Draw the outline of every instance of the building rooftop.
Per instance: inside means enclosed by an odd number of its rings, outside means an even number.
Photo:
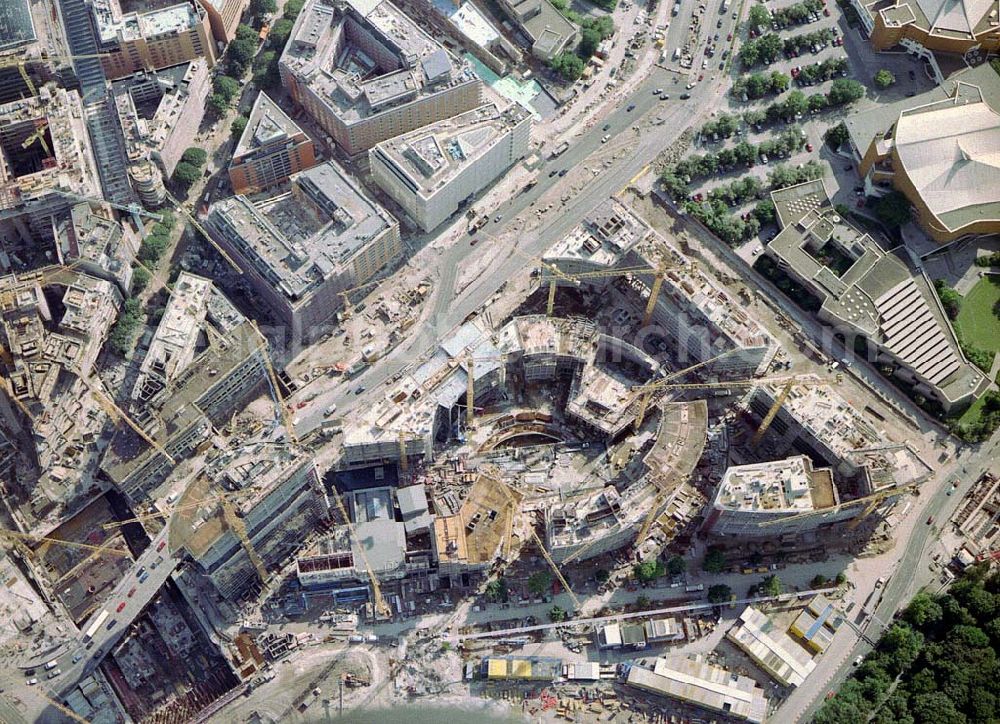
[[[515,15],[521,21],[521,26],[530,38],[537,51],[545,55],[550,54],[576,32],[576,26],[569,20],[547,0],[510,0],[509,4],[512,8]]]
[[[274,196],[253,200],[241,194],[212,204],[209,219],[210,224],[241,248],[243,255],[264,278],[268,280],[293,302],[301,300],[316,286],[339,273],[355,254],[380,234],[398,223],[375,201],[333,160],[292,175],[289,188],[281,187]]]
[[[5,0],[0,6],[0,50],[4,50],[22,45],[33,43],[36,39],[36,35],[31,10],[30,0]]]
[[[296,125],[266,93],[260,91],[255,101],[246,126],[233,153],[233,163],[238,163],[242,157],[251,154],[259,149],[273,146],[304,135],[303,131]]]
[[[897,27],[912,23],[932,34],[950,38],[962,39],[977,36],[997,26],[997,8],[994,0],[897,0],[896,4],[885,4],[882,8],[878,2],[865,3],[870,12],[880,12],[888,27]]]
[[[199,10],[191,1],[152,9],[145,12],[133,12],[123,13],[118,0],[95,0],[90,3],[95,21],[99,42],[105,44],[115,41],[119,36],[128,41],[140,38],[154,38],[165,35],[183,32],[195,26],[200,20]]]
[[[656,659],[654,669],[650,670],[633,664],[629,669],[626,680],[628,685],[718,712],[724,712],[736,719],[762,724],[767,714],[767,701],[761,688],[749,677],[732,673],[720,667],[707,663],[700,658],[684,658],[673,661],[661,657]]]
[[[404,182],[420,196],[427,197],[433,194],[502,139],[509,129],[530,117],[530,113],[515,103],[501,110],[497,104],[491,103],[376,144],[372,152],[379,155],[405,178]]]
[[[408,102],[463,82],[474,81],[475,77],[468,63],[455,58],[417,24],[387,0],[312,0],[301,10],[280,62],[303,80],[328,107],[347,124],[359,121],[400,102]],[[365,48],[376,42],[384,53],[377,58]]]
[[[834,209],[821,179],[772,192],[782,231],[768,243],[767,251],[793,270],[796,276],[809,281],[810,289],[822,302],[821,314],[854,328],[889,351],[929,384],[935,386],[951,399],[960,399],[983,385],[984,377],[961,354],[957,339],[925,278],[912,272],[896,254],[884,252],[871,236],[855,228]]]
[[[727,509],[771,513],[787,513],[804,512],[832,507],[837,504],[837,495],[830,469],[813,469],[810,459],[804,455],[781,460],[728,467],[716,493],[715,504]]]
[[[16,212],[61,191],[91,198],[102,197],[99,181],[83,113],[79,92],[45,86],[39,89],[37,96],[0,105],[0,214],[6,211]]]
[[[151,153],[160,153],[170,135],[174,132],[186,105],[192,100],[190,88],[201,82],[201,78],[209,73],[204,59],[198,59],[159,70],[143,71],[111,83],[112,92],[124,135],[126,152],[130,162],[148,159]]]
[[[727,632],[727,637],[754,660],[771,677],[785,686],[801,686],[816,667],[816,663],[810,653],[803,648],[784,631],[778,628],[765,614],[749,605],[741,614],[736,625]]]
[[[124,289],[131,276],[130,267],[133,250],[139,246],[131,228],[116,221],[110,208],[103,204],[87,202],[76,204],[57,219],[55,230],[56,242],[61,260],[71,263],[76,260],[84,264],[92,265],[108,276],[114,278]]]

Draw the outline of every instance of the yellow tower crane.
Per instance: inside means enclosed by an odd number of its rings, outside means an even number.
[[[364,283],[337,293],[342,297],[343,309],[341,313],[341,320],[345,321],[351,318],[354,312],[354,306],[350,299],[350,295],[355,292],[365,289],[378,284],[378,281],[373,279]]]
[[[7,529],[0,529],[0,537],[6,538],[14,542],[18,542],[31,541],[58,545],[87,550],[100,555],[111,555],[123,557],[131,557],[129,552],[115,548],[109,548],[105,546],[97,546],[89,544],[63,540],[51,537],[22,533]]]
[[[127,414],[116,405],[110,397],[102,390],[103,384],[80,376],[81,380],[88,388],[99,405],[109,416],[118,421],[124,422],[136,432],[142,439],[167,458],[171,463],[176,464],[176,460],[168,453],[166,449],[148,434]]]
[[[280,413],[290,441],[297,444],[298,440],[291,417],[288,411],[286,402],[280,391],[277,376],[273,367],[267,347],[267,340],[260,331],[255,321],[252,323],[255,330],[260,337],[260,343],[259,351],[261,351],[263,359]]]
[[[33,62],[44,62],[48,60],[64,60],[71,61],[75,59],[102,58],[110,54],[84,54],[82,55],[46,55],[40,58],[29,58],[22,56],[13,55],[5,58],[0,58],[0,68],[16,66],[27,88],[32,96],[37,96],[37,89],[29,75],[26,68],[27,64]]]
[[[225,523],[234,534],[238,538],[252,563],[259,577],[262,584],[267,582],[268,576],[265,564],[257,552],[249,536],[242,518],[238,514],[228,496],[220,496],[219,503]]]
[[[782,388],[771,407],[768,411],[754,435],[750,444],[752,448],[756,448],[764,434],[770,426],[790,393],[795,383],[795,380],[789,380]]]
[[[40,143],[48,156],[52,156],[52,151],[45,139],[45,133],[48,127],[48,122],[42,118],[35,121],[36,129],[22,142],[22,149],[27,149],[36,142]]]

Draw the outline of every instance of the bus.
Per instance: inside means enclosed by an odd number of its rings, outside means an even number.
[[[109,610],[102,610],[93,620],[85,632],[83,639],[84,642],[89,642],[104,623],[109,617]]]

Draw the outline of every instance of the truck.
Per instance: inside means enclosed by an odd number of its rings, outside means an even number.
[[[51,670],[55,668],[58,664],[58,660],[52,660],[44,665],[45,670]]]
[[[468,234],[475,234],[477,231],[488,223],[488,215],[481,215],[474,218],[469,222],[468,229]]]
[[[348,367],[345,373],[345,377],[351,378],[355,377],[368,367],[369,363],[362,358],[358,358]]]
[[[570,145],[569,141],[564,141],[549,153],[549,158],[552,159],[556,158],[561,155],[567,150],[568,150]]]
[[[109,610],[102,610],[93,620],[86,630],[83,637],[84,643],[89,642],[104,623],[109,616]]]

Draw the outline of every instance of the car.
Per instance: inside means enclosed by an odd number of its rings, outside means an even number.
[[[62,674],[61,669],[57,668],[49,673],[47,677],[47,678],[51,680]]]
[[[684,93],[680,95],[680,100],[686,100],[691,98],[689,97],[691,97],[689,93]]]
[[[126,596],[130,598],[134,596],[137,590],[137,588],[136,587],[132,587],[128,592]]]
[[[295,416],[297,417],[293,417],[291,422],[293,426],[298,426],[301,422],[301,417]]]
[[[610,123],[606,123],[602,128],[603,131],[607,131],[610,129],[611,125]]]
[[[690,82],[686,85],[686,89],[689,90],[695,87],[695,82]]]
[[[149,564],[150,570],[155,570],[158,564],[159,563],[155,561]]]
[[[149,577],[149,573],[147,572],[142,574],[142,576],[140,576],[139,581],[140,583],[144,583]]]
[[[549,176],[550,178],[555,176],[558,172],[558,170],[554,169],[549,172]]]
[[[605,134],[602,138],[601,140],[602,144],[607,142],[610,138],[610,136],[609,134]]]
[[[717,28],[722,28],[723,24],[723,20],[720,18],[717,22]]]
[[[563,169],[559,171],[558,176],[561,177],[565,176],[568,172],[568,169]]]
[[[121,601],[123,602],[120,602],[116,609],[116,612],[119,613],[123,611],[126,606],[126,601]]]
[[[726,39],[728,41],[732,41],[733,37],[733,35],[732,33],[728,33]]]
[[[141,568],[137,571],[136,576],[137,578],[141,578],[141,577],[146,571],[145,567],[139,567]]]
[[[72,659],[72,663],[75,664],[79,662],[83,657],[83,653],[78,653],[74,655]]]
[[[932,525],[934,521],[934,517],[933,516],[929,516],[926,521],[927,526],[928,525]]]
[[[38,684],[38,679],[36,678],[31,678],[26,681],[26,685],[32,686]]]
[[[664,93],[660,96],[661,100],[668,100],[670,99],[670,95],[668,93]]]
[[[659,95],[661,92],[662,94],[662,88],[657,88],[652,91],[653,96],[654,95]]]
[[[158,565],[162,563],[164,559],[163,556],[158,556],[155,561],[156,564]]]
[[[626,109],[627,112],[629,112],[633,111],[636,107],[636,105],[634,104],[630,104]]]
[[[157,545],[156,550],[158,552],[162,550],[166,545],[166,540],[162,541]]]
[[[829,9],[824,7],[823,11],[823,15],[829,17],[831,14]]]
[[[117,620],[115,619],[111,619],[106,626],[106,630],[111,630],[117,624]]]
[[[706,69],[707,67],[708,62],[707,60],[703,60],[702,67],[702,69]]]
[[[714,43],[718,43],[719,41],[720,36],[717,32],[714,36],[713,41]]]
[[[813,144],[807,142],[806,147],[807,152],[813,152],[814,148]]]
[[[499,223],[502,219],[503,218],[502,214],[497,214],[494,219],[494,223]]]
[[[702,73],[703,74],[699,74],[698,79],[699,83],[700,82],[704,79],[704,74]]]
[[[859,655],[854,659],[853,664],[853,666],[857,667],[858,666],[862,663],[864,659],[864,655]]]

